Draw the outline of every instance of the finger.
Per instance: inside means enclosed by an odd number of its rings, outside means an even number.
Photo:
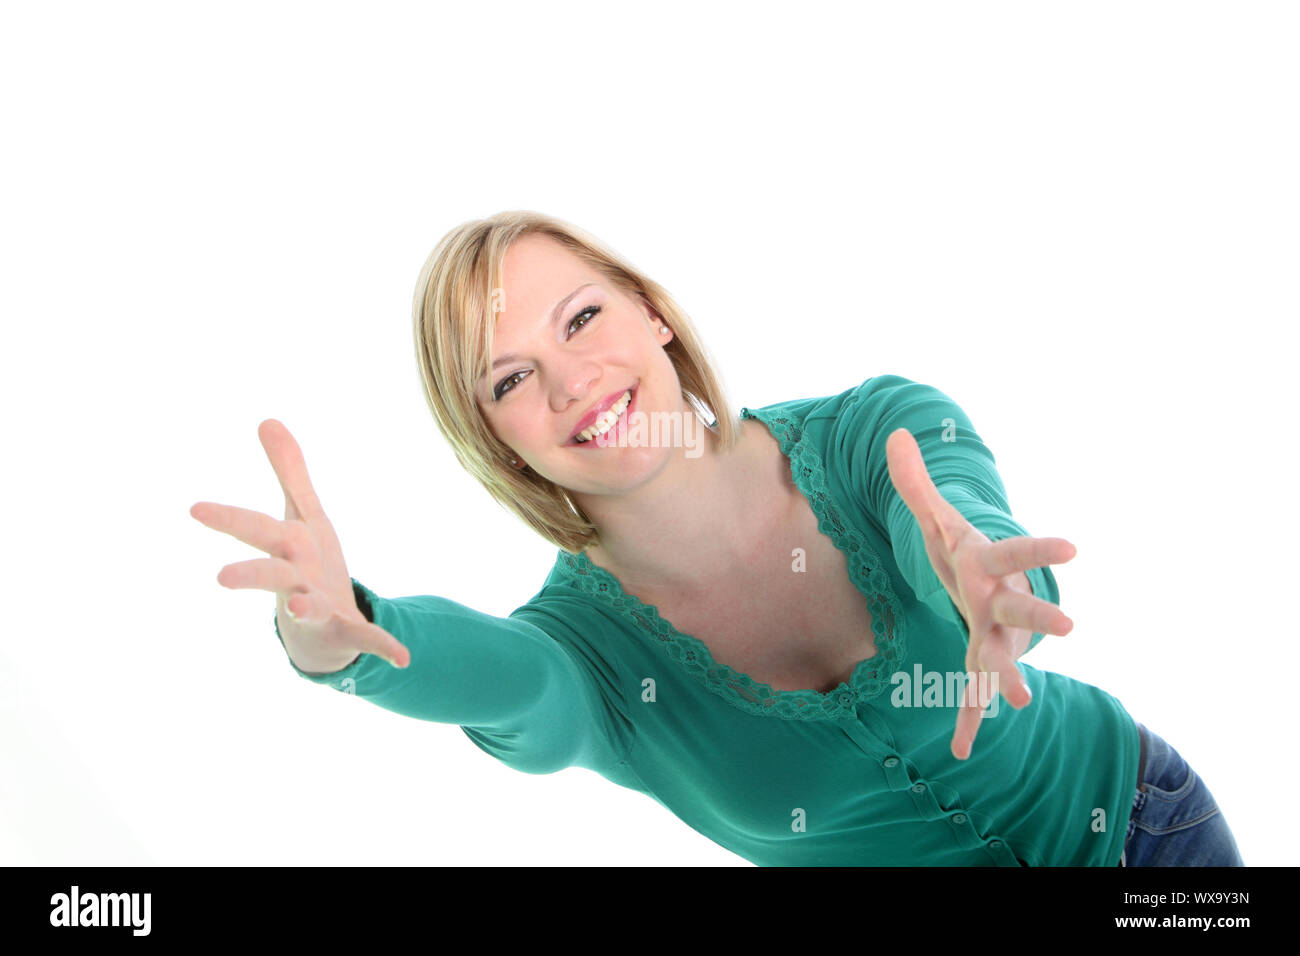
[[[378,653],[391,664],[399,669],[409,667],[411,660],[410,651],[393,637],[380,629],[376,628],[382,635],[386,635],[386,639],[378,647]]]
[[[964,701],[958,712],[956,728],[951,747],[954,757],[963,760],[968,759],[973,749],[973,744],[981,723],[984,707],[969,702],[975,695],[975,683],[967,683],[965,690]]]
[[[228,534],[240,541],[273,555],[286,556],[292,548],[288,531],[284,523],[266,514],[238,507],[208,502],[198,502],[189,510],[192,517],[214,530]]]
[[[1000,577],[1047,566],[1066,563],[1077,555],[1077,548],[1065,538],[1018,536],[994,542],[984,550],[981,559],[982,566],[989,574]]]
[[[230,564],[220,570],[217,577],[218,583],[229,589],[258,589],[281,593],[306,591],[307,587],[294,566],[281,558],[261,558]],[[297,607],[303,608],[301,601]]]
[[[967,672],[963,690],[962,704],[958,714],[956,729],[951,744],[951,749],[956,759],[968,759],[973,749],[973,744],[983,721],[989,713],[988,708],[999,693],[1013,706],[1020,708],[1031,702],[1032,696],[1017,669],[1012,666],[1013,678],[1008,682],[1006,671],[991,671]],[[1007,687],[1015,688],[1009,693]]]
[[[1025,679],[1016,664],[1014,635],[1009,629],[995,625],[984,639],[979,650],[977,666],[979,672],[988,674],[994,683],[985,688],[1001,694],[1011,706],[1020,709],[1032,702],[1032,694]]]
[[[409,650],[387,631],[363,618],[359,620],[339,614],[318,590],[310,590],[306,593],[294,594],[285,604],[286,609],[294,620],[306,625],[323,626],[333,623],[339,627],[343,646],[354,650],[379,656],[395,667],[402,668],[409,666],[411,657]]]
[[[1005,584],[993,594],[990,600],[991,613],[994,623],[1008,627],[1028,630],[1034,633],[1052,634],[1062,636],[1069,634],[1073,628],[1073,621],[1056,605]]]
[[[317,517],[323,514],[319,500],[310,481],[305,462],[299,445],[283,424],[273,418],[260,423],[258,434],[286,497],[286,518],[305,518]]]
[[[409,666],[411,659],[410,651],[387,631],[369,622],[364,622],[355,625],[349,636],[363,652],[373,654],[382,658],[399,669]]]
[[[317,626],[329,622],[336,613],[334,607],[319,590],[308,587],[305,591],[292,594],[280,593],[278,600],[284,601],[285,608],[291,618],[301,624]]]
[[[918,445],[907,428],[899,428],[890,434],[886,443],[887,464],[891,480],[897,492],[918,522],[923,533],[938,531],[936,520],[936,498],[942,498],[931,480]]]
[[[1015,634],[1009,629],[996,624],[986,624],[970,630],[965,663],[969,683],[984,679],[986,688],[993,694],[1001,693],[1010,705],[1018,709],[1028,704],[1032,699],[1032,693],[1016,665]]]
[[[971,532],[973,528],[961,513],[943,497],[931,478],[916,440],[906,428],[899,428],[890,434],[886,444],[887,462],[894,487],[917,521],[925,539],[942,540],[947,553],[951,554],[963,536]]]
[[[972,706],[980,667],[979,661],[982,651],[982,642],[979,631],[972,631],[966,652],[965,665],[966,670],[962,680],[962,696],[959,707],[954,735],[951,744],[952,753],[957,759],[964,760],[969,758],[979,726],[981,709]]]
[[[997,679],[990,686],[995,694],[999,693],[1014,709],[1022,709],[1032,702],[1033,696],[1026,680],[1013,662],[1000,670],[990,672],[990,676]]]

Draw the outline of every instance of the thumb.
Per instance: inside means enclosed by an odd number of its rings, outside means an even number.
[[[362,652],[372,654],[385,660],[393,666],[402,669],[409,667],[411,656],[409,650],[390,633],[371,622],[365,621],[359,623],[350,621],[349,637],[353,646]]]
[[[935,523],[933,494],[937,494],[916,440],[906,428],[897,428],[889,435],[886,445],[887,464],[891,480],[899,496],[925,530],[933,527]]]
[[[386,630],[364,619],[358,621],[340,614],[316,591],[291,595],[285,606],[290,618],[301,624],[320,627],[333,624],[339,627],[343,635],[342,642],[344,646],[356,652],[373,654],[382,658],[395,667],[404,668],[410,665],[410,651]]]

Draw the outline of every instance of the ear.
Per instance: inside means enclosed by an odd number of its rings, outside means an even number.
[[[645,314],[649,322],[657,328],[661,325],[666,324],[660,314],[653,307],[644,293],[638,292],[636,297],[642,310]]]

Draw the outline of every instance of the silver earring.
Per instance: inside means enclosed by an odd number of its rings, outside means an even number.
[[[660,334],[668,334],[669,330],[666,326],[660,326]]]

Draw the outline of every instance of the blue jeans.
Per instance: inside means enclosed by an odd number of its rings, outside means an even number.
[[[1172,746],[1138,722],[1142,751],[1139,778],[1120,866],[1135,867],[1170,866],[1244,866],[1234,838],[1208,787]]]

